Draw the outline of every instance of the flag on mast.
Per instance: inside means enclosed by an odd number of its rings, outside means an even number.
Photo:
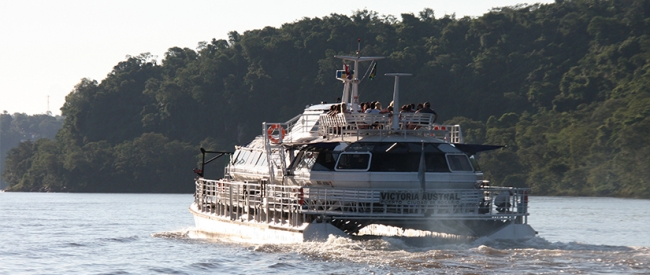
[[[372,69],[369,75],[369,79],[372,80],[375,78],[376,74],[376,70],[377,62],[374,62],[373,65]]]
[[[352,79],[352,74],[350,70],[349,65],[345,64],[344,66],[347,79]]]

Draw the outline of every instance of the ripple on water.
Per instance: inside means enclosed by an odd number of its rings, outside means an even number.
[[[104,238],[100,238],[101,241],[112,242],[124,243],[128,243],[136,241],[141,237],[135,236],[130,236],[128,237],[116,237]]]
[[[196,270],[208,271],[212,270],[216,270],[222,266],[218,263],[214,262],[198,262],[190,265],[190,268]]]
[[[190,274],[183,271],[170,268],[151,268],[150,270],[156,273],[163,274]]]
[[[282,262],[278,262],[280,263],[274,263],[270,265],[269,264],[269,268],[280,270],[286,269],[284,270],[290,270],[294,268],[295,266],[291,264]]]
[[[112,271],[114,272],[102,273],[97,274],[100,275],[126,275],[133,274],[125,271]]]

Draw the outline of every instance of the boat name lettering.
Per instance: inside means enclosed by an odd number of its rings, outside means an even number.
[[[443,204],[458,204],[460,201],[460,197],[461,197],[459,193],[451,193],[429,192],[403,192],[397,191],[395,192],[380,192],[380,203],[389,204],[399,204],[420,205]]]

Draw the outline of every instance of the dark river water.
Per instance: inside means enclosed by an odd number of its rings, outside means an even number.
[[[539,233],[538,237],[524,242],[493,242],[480,239],[466,243],[412,242],[396,238],[388,238],[369,240],[352,240],[344,238],[330,238],[326,243],[307,243],[294,245],[248,244],[190,238],[194,220],[187,209],[193,199],[191,194],[174,195],[164,194],[78,194],[56,193],[0,193],[0,274],[561,274],[650,274],[650,200],[561,197],[531,197],[529,207],[530,215],[529,222]]]

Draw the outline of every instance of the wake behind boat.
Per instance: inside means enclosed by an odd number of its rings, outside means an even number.
[[[263,132],[247,145],[236,147],[234,152],[205,151],[202,147],[203,159],[202,167],[197,170],[195,199],[190,208],[196,222],[196,233],[209,237],[233,236],[241,239],[266,240],[281,243],[326,240],[328,236],[397,235],[413,232],[418,236],[441,233],[457,236],[515,240],[532,238],[537,234],[527,223],[528,188],[490,187],[473,156],[479,152],[499,148],[503,146],[464,144],[460,125],[440,125],[435,123],[436,114],[410,112],[360,113],[358,86],[362,80],[356,75],[362,62],[372,62],[368,69],[373,76],[375,62],[384,57],[362,57],[357,50],[357,56],[334,56],[344,61],[343,69],[337,71],[336,78],[344,84],[342,103],[313,105],[306,108],[303,113],[284,123],[262,123]],[[231,156],[223,179],[207,179],[203,177],[206,164],[223,155]],[[395,79],[393,106],[399,107],[399,79],[411,75],[402,73],[387,74]],[[206,155],[218,154],[206,161]]]

